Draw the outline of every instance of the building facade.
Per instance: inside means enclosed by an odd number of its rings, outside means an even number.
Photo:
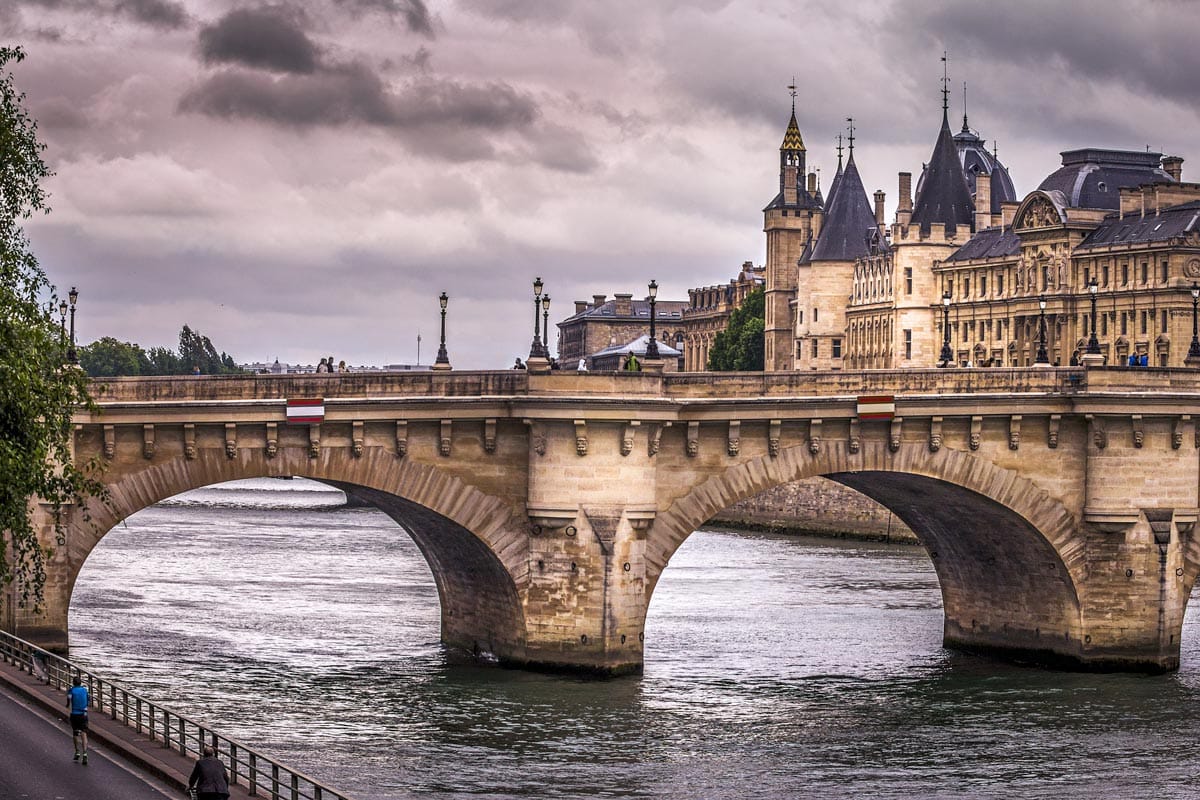
[[[1087,348],[1093,325],[1100,353],[1108,363],[1127,363],[1130,353],[1144,354],[1151,366],[1184,366],[1192,338],[1192,284],[1200,278],[1200,185],[1181,182],[1182,158],[1157,153],[1087,148],[1062,152],[1062,166],[1021,199],[1006,168],[967,124],[954,135],[943,101],[943,119],[932,154],[919,179],[914,203],[911,172],[899,172],[899,202],[892,226],[883,226],[883,192],[875,192],[873,213],[851,152],[844,170],[841,161],[826,201],[816,191],[782,204],[783,191],[766,210],[767,370],[924,368],[944,363],[966,366],[1016,366],[1076,363]],[[786,168],[797,160],[787,147],[799,139],[793,112],[782,151],[781,182],[793,180]]]
[[[684,335],[683,344],[683,371],[703,371],[707,369],[709,354],[717,335],[727,329],[732,312],[741,306],[751,292],[765,285],[765,268],[746,261],[737,276],[724,285],[716,285],[689,289],[689,301],[682,313]]]
[[[575,301],[575,313],[558,324],[558,362],[566,368],[570,368],[582,358],[586,358],[615,345],[623,345],[649,333],[650,311],[649,298],[635,300],[630,293],[617,293],[610,301],[606,295],[594,295],[592,301]],[[655,300],[656,339],[678,350],[682,349],[684,338],[682,315],[688,303],[684,301]]]

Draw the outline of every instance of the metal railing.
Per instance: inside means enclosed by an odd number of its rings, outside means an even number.
[[[330,788],[303,774],[281,764],[235,740],[224,736],[172,710],[138,695],[71,662],[0,630],[0,658],[56,688],[65,690],[77,675],[88,689],[90,706],[94,712],[105,714],[183,756],[199,756],[202,746],[211,745],[228,768],[230,785],[244,785],[252,796],[281,800],[352,800],[349,796]]]

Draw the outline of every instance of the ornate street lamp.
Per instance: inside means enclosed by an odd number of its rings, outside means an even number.
[[[949,367],[954,358],[950,346],[949,309],[951,301],[951,296],[949,290],[942,295],[943,313],[943,343],[940,356],[940,366],[944,368]]]
[[[538,358],[545,357],[545,351],[541,339],[540,329],[541,315],[541,300],[543,288],[543,283],[541,278],[537,277],[533,283],[534,297],[534,313],[535,331],[529,355],[529,358]]]
[[[660,356],[656,339],[656,313],[655,309],[658,286],[653,278],[648,285],[648,297],[650,309],[650,336],[645,353],[646,360],[658,359]]]
[[[70,303],[69,307],[70,315],[70,333],[69,344],[67,354],[67,359],[70,364],[77,364],[78,362],[75,339],[75,312],[79,294],[78,290],[73,286],[68,294]]]
[[[1193,309],[1192,317],[1193,325],[1193,332],[1192,339],[1186,359],[1190,361],[1195,360],[1200,360],[1200,339],[1197,334],[1197,308],[1200,303],[1200,285],[1193,281],[1190,292],[1192,297]]]
[[[62,349],[62,353],[64,358],[66,357],[67,343],[66,317],[68,309],[67,301],[64,299],[60,301],[58,309],[60,313],[60,342]]]
[[[441,318],[441,327],[440,344],[435,363],[449,365],[449,361],[446,346],[446,311],[448,303],[448,295],[443,291],[439,298]]]
[[[1045,311],[1047,303],[1045,296],[1043,295],[1039,297],[1039,332],[1038,347],[1035,359],[1035,364],[1049,364],[1048,354],[1046,348],[1046,334]]]
[[[1096,277],[1093,275],[1087,285],[1087,289],[1091,296],[1091,317],[1090,334],[1086,349],[1086,353],[1090,355],[1099,355],[1101,352],[1096,333],[1096,324],[1098,283]]]
[[[542,298],[541,304],[543,317],[543,322],[544,338],[543,351],[546,358],[550,358],[549,343],[549,336],[548,313],[550,307],[551,297],[547,292]]]

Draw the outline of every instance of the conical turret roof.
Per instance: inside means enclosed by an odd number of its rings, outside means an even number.
[[[839,186],[844,172],[842,162],[839,154],[839,161],[837,170],[830,184],[827,197],[825,203],[827,209],[831,207]]]
[[[945,223],[947,235],[955,233],[959,224],[970,228],[974,210],[970,192],[964,175],[945,110],[942,124],[930,162],[927,167],[912,212],[911,223],[927,233],[932,223]]]
[[[797,122],[794,110],[793,110],[780,150],[783,151],[802,151],[806,150]]]
[[[826,215],[812,253],[811,261],[851,261],[870,254],[872,240],[880,240],[878,225],[853,158],[852,153],[845,169],[841,174],[835,189],[831,189],[831,198],[826,205]]]

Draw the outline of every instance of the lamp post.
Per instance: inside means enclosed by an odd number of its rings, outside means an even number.
[[[76,287],[72,287],[68,294],[70,303],[69,307],[70,315],[70,335],[67,356],[68,363],[77,365],[78,361],[75,343],[75,311],[79,293]]]
[[[1090,355],[1100,355],[1101,352],[1096,333],[1096,326],[1097,304],[1098,283],[1096,278],[1093,274],[1087,286],[1088,291],[1091,297],[1091,315],[1090,334],[1086,349],[1086,353]]]
[[[1045,296],[1043,295],[1039,297],[1039,328],[1038,347],[1035,359],[1035,364],[1049,364],[1048,354],[1046,348],[1046,334],[1045,311],[1047,303]]]
[[[541,298],[544,285],[541,278],[537,277],[533,283],[534,297],[534,315],[535,329],[530,351],[529,358],[539,358],[544,357],[543,344],[542,346],[540,331],[541,312],[540,308],[541,304]]]
[[[951,299],[950,291],[946,291],[942,296],[943,312],[943,343],[940,356],[940,366],[944,368],[950,366],[953,356],[950,345],[949,310]]]
[[[656,339],[656,313],[655,309],[658,286],[653,278],[648,285],[648,297],[650,309],[650,336],[645,353],[646,360],[658,359],[660,356]]]
[[[443,291],[439,298],[441,321],[440,344],[434,367],[436,369],[448,369],[450,366],[446,345],[446,311],[448,303],[448,295]]]
[[[543,296],[541,301],[544,336],[543,353],[546,358],[550,358],[549,341],[549,336],[548,313],[550,306],[551,298],[548,293]]]
[[[62,355],[65,360],[66,355],[67,345],[66,317],[68,309],[67,301],[64,299],[60,301],[58,309],[60,313],[60,342],[62,349]]]
[[[1193,328],[1192,340],[1185,360],[1189,362],[1200,362],[1200,340],[1197,333],[1197,309],[1200,302],[1200,285],[1193,281],[1190,292],[1193,306],[1192,316]]]

